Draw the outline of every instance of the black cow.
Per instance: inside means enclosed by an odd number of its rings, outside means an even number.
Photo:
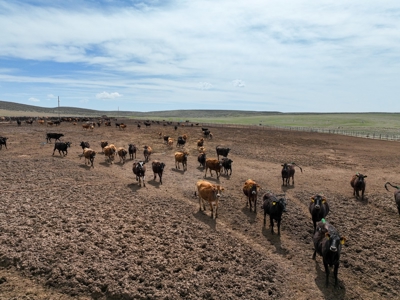
[[[228,175],[228,171],[230,171],[230,173],[229,175],[233,174],[232,173],[232,165],[233,161],[230,159],[225,157],[223,157],[221,161],[222,165],[222,166],[224,169],[224,170],[225,175]]]
[[[176,129],[178,128],[175,124],[174,129],[174,130],[178,130]]]
[[[165,143],[168,143],[168,140],[170,136],[165,136],[164,134],[163,139]]]
[[[327,202],[325,197],[318,194],[311,198],[311,201],[309,206],[309,210],[312,217],[313,222],[314,232],[315,234],[316,228],[316,223],[327,216],[329,212],[329,206]]]
[[[338,281],[338,272],[341,250],[342,245],[346,242],[346,238],[340,236],[337,230],[330,224],[324,220],[326,222],[317,222],[317,229],[313,237],[313,241],[315,249],[312,259],[316,259],[316,253],[322,256],[326,275],[326,286],[330,285],[329,284],[329,265],[330,267],[334,266],[335,287],[337,287]]]
[[[219,156],[227,157],[230,150],[230,148],[225,148],[218,146],[216,148],[217,158],[219,161]]]
[[[66,156],[68,152],[67,153],[67,149],[71,146],[71,143],[69,142],[56,142],[54,147],[53,154],[53,156],[56,149],[57,151],[58,149],[60,156],[62,151],[63,156]],[[65,155],[64,153],[65,151]]]
[[[270,192],[267,192],[267,193],[263,195],[263,202],[262,209],[264,209],[264,227],[266,224],[266,214],[269,214],[270,218],[270,221],[271,233],[274,234],[274,229],[273,231],[274,224],[273,220],[276,220],[277,222],[278,231],[278,235],[280,235],[280,228],[282,216],[282,213],[286,211],[286,206],[287,204],[285,194],[283,197],[277,198],[277,196]]]
[[[17,121],[18,126],[21,126],[21,122],[18,118],[16,121]]]
[[[57,120],[52,123],[56,125],[56,126],[60,125],[61,121],[59,120]]]
[[[207,130],[203,132],[204,136],[208,138],[209,137],[210,137],[211,132],[208,130]]]
[[[152,125],[151,124],[150,122],[144,122],[144,124],[146,127],[147,129],[147,127]]]
[[[360,190],[362,194],[360,199],[364,199],[364,194],[366,186],[366,181],[363,179],[367,177],[367,175],[364,175],[357,172],[352,178],[350,182],[351,185],[353,189],[353,196],[356,196],[356,198],[359,198],[359,194]]]
[[[141,125],[139,124],[137,126],[139,130],[141,127]]]
[[[82,148],[83,151],[85,148],[90,148],[90,144],[88,142],[82,141],[80,144],[80,145]]]
[[[136,158],[137,147],[133,144],[129,144],[128,146],[128,150],[131,161],[134,158]]]
[[[133,165],[133,169],[132,167],[133,172],[136,176],[136,180],[140,183],[138,184],[141,185],[141,180],[143,183],[144,188],[145,186],[145,173],[146,169],[145,162],[141,161],[137,162],[134,162]]]
[[[396,204],[398,209],[398,211],[400,216],[400,188],[399,186],[395,186],[393,185],[389,182],[388,181],[385,185],[386,190],[389,191],[387,187],[387,185],[389,185],[397,189],[394,192],[394,196]]]
[[[61,133],[48,133],[47,132],[46,137],[47,142],[51,142],[51,139],[55,139],[56,142],[57,140],[60,141],[60,137],[62,137],[65,135]]]
[[[181,136],[179,136],[177,140],[177,144],[176,145],[177,147],[184,146],[186,142],[186,140]]]
[[[294,163],[294,162],[290,163],[285,163],[281,165],[283,167],[281,172],[282,178],[283,183],[281,184],[288,186],[290,182],[290,178],[292,178],[292,185],[294,185],[294,182],[295,166],[299,167],[302,173],[302,168]]]
[[[208,131],[209,131],[208,128],[201,128],[201,129],[203,132]]]
[[[161,162],[157,161],[153,161],[152,164],[152,168],[154,175],[154,179],[152,180],[156,180],[156,175],[158,174],[160,180],[160,184],[162,184],[162,177],[163,171],[165,167],[165,164]]]
[[[200,153],[198,156],[198,161],[203,168],[204,171],[206,160],[206,154],[204,153]]]
[[[0,150],[2,149],[2,145],[4,145],[7,150],[7,143],[6,143],[8,138],[6,137],[0,137]]]

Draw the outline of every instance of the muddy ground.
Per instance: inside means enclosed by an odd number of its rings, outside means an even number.
[[[195,183],[205,175],[198,163],[196,141],[201,135],[201,126],[179,127],[154,125],[139,129],[131,122],[124,122],[129,125],[125,131],[112,127],[97,127],[92,131],[83,130],[80,124],[63,123],[58,127],[0,124],[0,136],[8,137],[7,149],[0,150],[0,299],[400,299],[399,255],[400,251],[400,219],[392,194],[384,189],[385,182],[400,183],[399,164],[399,142],[393,142],[314,133],[240,128],[210,128],[215,138],[204,143],[209,157],[216,157],[215,146],[221,145],[231,148],[229,156],[233,161],[233,176],[207,177],[210,182],[221,184],[225,189],[220,205],[218,220],[211,220],[209,211],[199,212],[198,199],[194,197]],[[325,288],[325,275],[321,256],[313,260],[312,223],[308,209],[310,197],[317,193],[324,193],[332,210],[327,218],[347,240],[343,248],[339,273],[339,287],[335,290],[332,272],[329,287]],[[134,143],[140,148],[137,159],[143,159],[143,145],[149,145],[155,150],[150,159],[166,163],[162,186],[155,180],[148,164],[146,187],[139,187],[132,172],[132,161],[108,163],[101,153],[100,140],[105,140],[119,147]],[[270,190],[278,194],[285,193],[288,199],[288,211],[283,216],[281,236],[271,234],[268,223],[264,228],[260,194],[257,213],[249,211],[242,190],[243,182],[249,178],[256,180],[265,190]],[[169,148],[158,135],[159,131],[174,138],[185,133],[190,137],[185,147],[190,153],[187,171],[176,170],[174,160],[175,147]],[[54,141],[46,143],[45,132],[59,132],[65,135],[61,140],[73,142],[67,156],[53,155]],[[357,172],[367,175],[366,198],[362,200],[354,198],[349,182],[352,175]],[[296,162],[304,171],[296,170],[294,185],[283,187],[280,172],[282,162]],[[81,141],[88,141],[93,149],[99,152],[91,169],[79,158]]]

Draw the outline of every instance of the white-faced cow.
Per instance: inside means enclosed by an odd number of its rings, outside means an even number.
[[[329,211],[329,207],[328,202],[327,202],[325,197],[321,195],[317,194],[312,197],[311,196],[311,201],[309,205],[309,210],[312,218],[314,230],[314,234],[316,230],[316,223],[320,221],[328,215]]]
[[[400,216],[400,187],[398,186],[393,185],[389,182],[388,181],[385,185],[386,190],[389,191],[389,188],[388,190],[387,185],[389,185],[395,188],[397,189],[395,190],[394,193],[395,202]]]
[[[196,184],[196,188],[198,193],[199,201],[199,211],[204,211],[206,210],[205,206],[205,202],[207,202],[210,206],[211,214],[211,218],[216,219],[218,216],[218,211],[219,199],[224,188],[223,187],[219,185],[211,184],[210,182],[203,180],[199,180]],[[195,192],[195,197],[196,195],[196,190]]]
[[[295,166],[297,166],[301,171],[302,173],[302,168],[294,163],[294,162],[290,163],[285,163],[281,165],[283,167],[281,171],[282,181],[283,182],[282,185],[284,185],[288,186],[290,182],[290,178],[292,178],[292,185],[294,185],[294,178],[295,170]]]
[[[333,225],[322,219],[322,221],[317,223],[317,228],[315,233],[313,237],[313,243],[315,248],[314,253],[312,258],[315,259],[317,252],[322,257],[326,275],[326,285],[328,288],[329,282],[329,266],[334,268],[335,288],[338,284],[338,271],[342,246],[345,242],[346,238],[340,236],[338,232]]]
[[[134,174],[136,175],[136,179],[139,183],[140,187],[142,181],[144,188],[145,186],[145,175],[146,169],[145,162],[141,161],[138,162],[134,162],[133,165],[132,169]]]
[[[364,194],[366,186],[366,182],[365,179],[367,176],[368,175],[364,175],[357,172],[356,174],[352,176],[350,183],[352,188],[353,188],[353,196],[356,196],[357,200],[360,196],[359,194],[361,191],[361,197],[362,201],[364,198]]]

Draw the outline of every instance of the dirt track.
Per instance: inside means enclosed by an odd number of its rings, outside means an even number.
[[[271,130],[226,128],[210,128],[215,138],[204,143],[209,157],[216,157],[215,146],[222,145],[232,148],[229,156],[233,161],[233,176],[207,177],[210,182],[219,182],[225,189],[216,222],[210,219],[210,212],[198,212],[198,200],[193,196],[195,183],[205,175],[197,161],[196,141],[201,135],[201,126],[175,128],[154,125],[140,129],[129,123],[125,131],[112,127],[99,127],[92,132],[64,122],[58,127],[0,124],[0,136],[8,136],[7,149],[0,150],[0,202],[0,299],[273,299],[400,299],[399,264],[400,219],[392,194],[383,189],[386,181],[400,183],[398,169],[400,143],[332,135]],[[342,250],[338,289],[334,289],[332,274],[329,287],[325,289],[325,275],[321,256],[312,261],[312,223],[308,210],[310,198],[314,193],[324,193],[332,210],[327,218],[348,240]],[[143,160],[142,147],[147,144],[155,150],[150,159],[158,159],[166,164],[162,186],[155,180],[148,164],[146,187],[139,187],[132,173],[132,162],[108,164],[101,153],[100,140],[107,140],[119,147],[134,143],[139,147],[138,159]],[[265,189],[288,196],[288,212],[283,215],[281,236],[271,235],[268,225],[264,228],[260,200],[257,213],[249,212],[242,190],[243,182],[250,177]],[[175,145],[171,150],[158,137],[158,132],[176,137],[185,133],[190,136],[185,148],[190,152],[187,172],[176,170],[174,160]],[[73,144],[65,158],[53,153],[54,142],[46,144],[45,132],[64,132],[64,140]],[[366,200],[354,199],[349,182],[355,171],[367,175]],[[303,173],[296,169],[295,186],[283,187],[280,172],[282,162],[295,162],[303,168]],[[81,141],[88,141],[98,153],[92,170],[79,158]]]

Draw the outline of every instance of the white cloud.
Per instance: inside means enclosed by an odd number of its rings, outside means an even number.
[[[241,80],[237,79],[232,81],[233,86],[238,87],[245,87],[245,83]]]
[[[36,98],[32,97],[31,96],[28,100],[28,101],[35,102],[40,102],[40,100]]]
[[[117,92],[109,93],[104,91],[104,92],[96,94],[96,98],[101,99],[113,99],[118,98],[123,96]]]
[[[205,90],[211,89],[214,86],[210,83],[206,82],[199,82],[199,85],[198,85],[200,89]]]
[[[49,99],[51,99],[58,98],[52,94],[48,94],[47,97]]]

